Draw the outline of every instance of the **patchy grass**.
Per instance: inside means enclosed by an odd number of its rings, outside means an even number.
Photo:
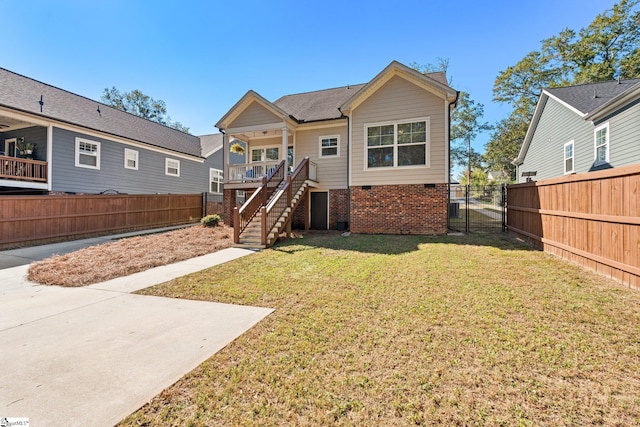
[[[83,286],[131,274],[151,268],[176,262],[217,251],[233,244],[233,232],[231,228],[222,226],[210,228],[202,226],[193,226],[169,232],[128,238],[94,246],[63,255],[54,256],[31,264],[28,273],[28,280],[42,284],[72,287]]]
[[[121,423],[126,426],[185,425],[524,425],[636,425],[640,416],[640,294],[543,253],[529,249],[508,238],[495,235],[455,237],[313,235],[284,242],[274,248],[140,292],[145,294],[273,307],[275,312]]]

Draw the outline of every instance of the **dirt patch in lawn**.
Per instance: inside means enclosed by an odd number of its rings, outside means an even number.
[[[56,285],[70,287],[84,286],[131,274],[152,268],[207,254],[229,247],[233,244],[233,230],[227,226],[210,227],[194,226],[169,232],[122,239],[111,243],[101,244],[63,255],[56,256],[31,264],[28,274],[28,280],[47,285]]]

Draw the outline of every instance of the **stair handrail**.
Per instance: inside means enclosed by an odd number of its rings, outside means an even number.
[[[283,160],[272,170],[266,176],[262,178],[262,183],[258,188],[240,208],[234,207],[234,243],[239,243],[240,235],[247,227],[260,210],[266,205],[268,199],[282,181],[284,177],[285,161]]]
[[[305,157],[296,168],[292,174],[287,176],[285,185],[274,195],[263,213],[262,241],[265,246],[267,238],[287,208],[291,207],[293,212],[295,206],[291,206],[292,199],[308,178],[309,164],[309,158]],[[288,217],[287,222],[291,220],[291,216]]]

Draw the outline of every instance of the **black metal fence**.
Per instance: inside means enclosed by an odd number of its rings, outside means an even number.
[[[457,184],[449,184],[449,206],[448,225],[450,230],[464,232],[503,232],[506,228],[506,185],[480,186],[465,186]]]

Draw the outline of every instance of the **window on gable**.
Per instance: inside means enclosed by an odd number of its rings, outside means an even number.
[[[389,167],[422,166],[428,165],[427,157],[428,149],[429,119],[414,119],[410,121],[401,121],[377,125],[377,124],[365,126],[367,141],[367,168]]]
[[[92,141],[81,138],[75,138],[75,166],[78,167],[94,169],[100,169],[100,142]]]
[[[165,174],[167,175],[180,177],[180,161],[174,159],[166,158],[165,163]]]
[[[334,135],[332,136],[322,136],[319,138],[320,142],[320,157],[339,157],[340,154],[339,149],[339,135]]]
[[[594,132],[595,146],[595,163],[600,164],[609,162],[609,124],[607,123],[603,125],[596,128]]]
[[[574,140],[564,144],[564,174],[574,173]]]
[[[138,158],[139,154],[137,150],[127,149],[125,147],[124,152],[124,168],[136,170],[138,170]]]
[[[210,193],[223,193],[223,171],[221,170],[210,168]]]

